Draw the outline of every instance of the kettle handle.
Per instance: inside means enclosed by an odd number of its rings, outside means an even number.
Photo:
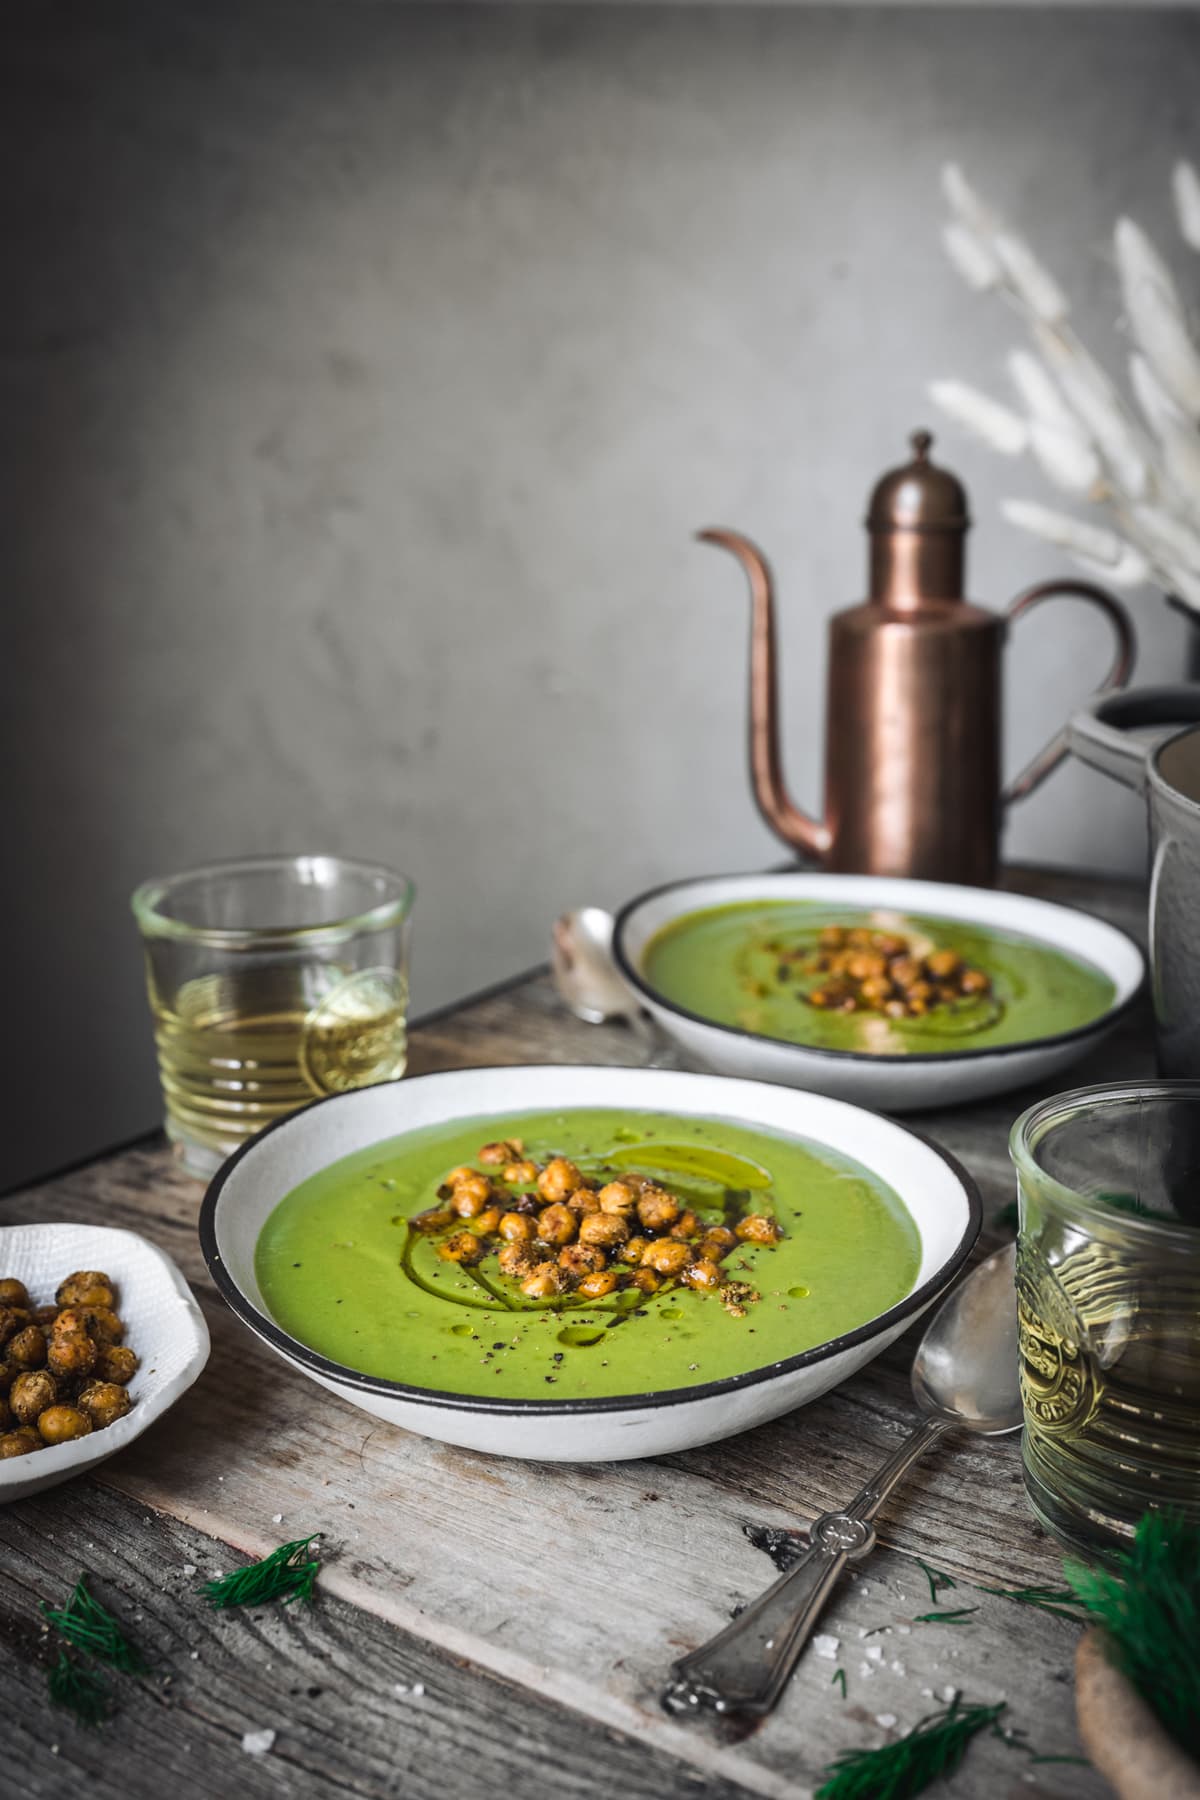
[[[1200,721],[1200,683],[1145,687],[1094,699],[1072,716],[1067,725],[1068,748],[1085,764],[1138,791],[1143,787],[1151,753],[1175,731]],[[1158,727],[1153,737],[1131,735],[1148,727]]]
[[[1043,601],[1056,597],[1072,597],[1088,601],[1104,614],[1112,629],[1116,647],[1113,661],[1106,675],[1091,697],[1093,701],[1125,686],[1132,672],[1136,655],[1135,631],[1127,609],[1107,591],[1092,583],[1071,579],[1064,579],[1038,584],[1022,592],[1007,609],[1006,618],[1010,623]],[[1069,753],[1067,728],[1064,724],[1002,792],[1001,805],[1007,806],[1028,796],[1056,769]]]

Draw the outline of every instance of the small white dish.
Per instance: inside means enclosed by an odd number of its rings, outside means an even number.
[[[1128,936],[1091,915],[1034,898],[998,890],[885,877],[789,872],[692,879],[668,884],[630,900],[614,917],[613,942],[614,965],[636,1000],[692,1061],[717,1072],[807,1089],[893,1113],[939,1108],[975,1100],[1056,1076],[1101,1043],[1139,992],[1146,974],[1143,954]],[[990,1049],[969,1049],[890,1056],[793,1044],[709,1020],[668,1000],[650,984],[641,967],[647,947],[661,929],[693,911],[742,901],[791,900],[961,921],[1028,937],[1093,965],[1113,982],[1115,992],[1109,1007],[1093,1021],[1072,1030]]]
[[[0,1226],[0,1277],[16,1277],[25,1283],[34,1305],[52,1303],[56,1287],[75,1269],[100,1269],[111,1276],[117,1288],[117,1309],[126,1326],[126,1340],[139,1357],[139,1368],[128,1385],[133,1407],[125,1417],[82,1438],[0,1462],[0,1503],[22,1499],[92,1468],[133,1441],[195,1382],[208,1359],[210,1344],[207,1324],[182,1274],[166,1254],[136,1234],[120,1229],[71,1223]]]
[[[893,1122],[814,1094],[708,1075],[658,1070],[557,1066],[471,1069],[434,1074],[349,1092],[315,1104],[266,1128],[230,1158],[211,1183],[200,1210],[200,1243],[214,1282],[236,1315],[290,1365],[367,1412],[422,1435],[477,1450],[538,1461],[596,1462],[662,1455],[721,1439],[801,1406],[841,1382],[885,1348],[935,1300],[962,1267],[980,1229],[981,1205],[973,1182],[948,1154]],[[922,1254],[912,1289],[896,1306],[830,1342],[737,1376],[691,1387],[609,1398],[536,1401],[435,1391],[360,1373],[325,1357],[297,1340],[272,1318],[255,1276],[255,1250],[262,1227],[275,1206],[299,1183],[344,1157],[415,1129],[460,1119],[496,1120],[515,1113],[574,1108],[662,1111],[754,1125],[814,1142],[846,1155],[891,1185],[918,1227]]]

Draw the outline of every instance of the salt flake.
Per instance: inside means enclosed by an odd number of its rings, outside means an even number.
[[[835,1636],[827,1634],[816,1634],[812,1640],[815,1653],[819,1656],[831,1660],[836,1660],[839,1648],[839,1639]]]
[[[272,1515],[271,1522],[275,1524],[282,1523],[284,1515],[280,1512]]]
[[[878,1726],[885,1730],[890,1730],[895,1727],[897,1720],[897,1716],[891,1713],[882,1713],[875,1716],[875,1721]]]
[[[241,1741],[241,1748],[246,1754],[257,1757],[267,1755],[272,1748],[276,1738],[276,1732],[268,1727],[257,1731],[249,1731],[243,1734]]]
[[[884,1657],[884,1653],[881,1647],[872,1644],[865,1652],[866,1656],[869,1661],[877,1664],[882,1664]]]

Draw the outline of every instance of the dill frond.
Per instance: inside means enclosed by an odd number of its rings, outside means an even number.
[[[148,1666],[138,1649],[125,1634],[117,1618],[88,1592],[85,1575],[81,1575],[64,1609],[54,1610],[44,1604],[40,1610],[67,1643],[124,1673],[139,1675],[148,1673]]]
[[[929,1584],[931,1603],[937,1603],[940,1588],[954,1589],[957,1584],[952,1577],[944,1573],[933,1569],[918,1558],[917,1565],[925,1575]]]
[[[971,1606],[951,1610],[941,1611],[934,1611],[921,1615],[915,1615],[913,1622],[964,1623],[968,1617],[980,1609],[976,1606]]]
[[[112,1702],[109,1686],[101,1675],[79,1664],[65,1648],[48,1673],[49,1695],[52,1703],[72,1712],[85,1726],[94,1727],[106,1721],[112,1712]]]
[[[1111,1641],[1118,1666],[1182,1748],[1193,1758],[1200,1757],[1200,1527],[1170,1512],[1148,1512],[1139,1523],[1130,1549],[1113,1555],[1111,1567],[1090,1567],[1069,1560],[1064,1566],[1065,1578],[1088,1614],[1102,1626]]]
[[[937,1779],[948,1776],[959,1767],[972,1737],[996,1720],[1007,1704],[961,1706],[961,1695],[956,1693],[948,1708],[926,1717],[901,1739],[873,1750],[845,1752],[826,1771],[831,1778],[818,1789],[814,1800],[911,1800]]]
[[[283,1604],[310,1600],[320,1564],[318,1555],[307,1555],[308,1549],[321,1534],[313,1534],[307,1538],[286,1543],[263,1559],[204,1584],[198,1592],[215,1608],[276,1602]]]

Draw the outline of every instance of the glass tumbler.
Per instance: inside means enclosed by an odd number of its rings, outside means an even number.
[[[165,1111],[165,1129],[185,1170],[205,1178],[254,1131],[315,1098],[396,1078],[404,1073],[407,1043],[408,957],[413,885],[388,869],[335,857],[266,857],[213,866],[142,884],[131,903],[142,936]]]
[[[1076,1090],[1045,1100],[1026,1111],[1013,1126],[1009,1148],[1017,1170],[1020,1219],[1017,1270],[1025,1484],[1034,1512],[1048,1529],[1072,1548],[1092,1558],[1127,1544],[1143,1512],[1169,1508],[1200,1524],[1200,1082],[1121,1083]]]

